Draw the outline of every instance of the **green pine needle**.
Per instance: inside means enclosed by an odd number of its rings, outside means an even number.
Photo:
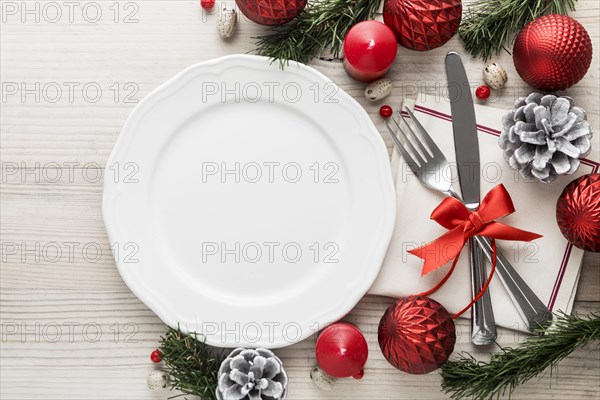
[[[307,63],[312,57],[317,56],[325,50],[330,50],[335,57],[339,57],[341,46],[348,30],[357,23],[372,18],[379,8],[381,0],[322,0],[309,2],[304,9],[296,18],[284,25],[272,28],[269,34],[257,37],[257,50],[260,55],[266,56],[274,60],[279,60],[282,67],[290,60]]]
[[[159,349],[166,366],[165,370],[171,377],[171,389],[180,390],[182,394],[174,396],[193,395],[197,396],[202,400],[216,400],[215,392],[218,380],[218,371],[224,358],[223,352],[209,347],[204,341],[198,340],[196,333],[184,334],[178,329],[169,328],[165,336],[161,336]]]
[[[574,12],[576,0],[478,0],[467,8],[459,29],[459,35],[464,42],[465,49],[474,57],[479,57],[486,60],[499,53],[507,42],[524,26],[529,22],[543,14],[552,13],[566,14],[569,10]]]
[[[555,325],[550,328],[539,330],[540,336],[533,336],[516,348],[502,348],[499,353],[493,354],[489,362],[480,362],[467,353],[460,353],[458,360],[446,362],[442,367],[442,389],[454,399],[489,399],[498,398],[507,392],[511,394],[516,387],[537,376],[549,368],[552,370],[563,359],[575,350],[580,348],[591,342],[600,340],[600,315],[592,313],[586,317],[571,316],[562,313],[555,316]]]

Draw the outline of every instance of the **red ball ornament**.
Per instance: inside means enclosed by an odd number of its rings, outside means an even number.
[[[344,41],[344,66],[349,75],[358,80],[363,81],[372,81],[381,77],[386,74],[394,62],[397,52],[398,47],[393,32],[384,24],[378,21],[369,20],[361,22],[352,27],[347,34]]]
[[[582,79],[591,64],[592,56],[592,45],[589,35],[583,26],[573,18],[564,15],[552,14],[537,18],[522,29],[516,37],[513,49],[513,59],[516,70],[523,80],[532,87],[542,91],[554,91],[567,89]]]
[[[304,8],[306,4],[306,0],[236,0],[236,5],[243,14],[251,20],[262,25],[281,25],[288,22],[298,15]]]
[[[322,331],[317,340],[316,347],[316,355],[317,361],[322,370],[328,374],[336,378],[342,378],[353,377],[360,380],[364,374],[363,368],[367,360],[368,354],[368,345],[362,333],[355,325],[345,322],[339,322],[331,325]]]
[[[596,252],[600,252],[600,174],[593,174],[585,175],[575,180],[566,186],[558,200],[556,214],[558,226],[567,240],[575,246],[585,250]]]
[[[381,105],[379,112],[381,117],[386,118],[388,118],[392,116],[393,112],[393,110],[391,106],[387,105],[383,105],[382,107]]]
[[[206,10],[210,10],[214,7],[216,0],[200,0],[201,7]]]
[[[483,85],[476,88],[475,94],[478,99],[486,99],[490,96],[491,92],[490,88],[487,86]]]
[[[414,50],[421,51],[430,50],[441,46],[451,39],[457,31],[461,21],[462,13],[462,0],[385,0],[383,12],[384,21],[395,33],[398,43],[404,47]]]
[[[151,361],[155,363],[158,363],[162,361],[162,355],[159,349],[155,349],[151,354],[150,357]]]
[[[448,359],[454,348],[456,338],[454,321],[445,308],[439,303],[427,297],[421,296],[411,296],[398,300],[387,309],[380,322],[378,330],[378,341],[383,354],[389,363],[400,370],[413,374],[423,374],[428,373],[440,367]]]

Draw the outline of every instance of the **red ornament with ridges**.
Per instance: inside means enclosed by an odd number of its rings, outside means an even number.
[[[302,11],[306,4],[306,0],[236,0],[236,4],[242,13],[251,20],[259,24],[266,25],[281,25],[291,20],[295,17]]]
[[[557,208],[556,212],[557,222],[561,231],[567,240],[574,245],[582,249],[594,252],[600,252],[600,174],[589,174],[581,177],[575,180],[565,187],[557,202]]]
[[[430,50],[441,46],[451,39],[457,31],[461,21],[462,13],[462,0],[385,0],[383,12],[384,21],[393,31],[399,44],[410,49],[420,51]]]
[[[455,326],[452,318],[445,308],[438,302],[430,298],[422,296],[410,296],[398,300],[387,309],[380,322],[378,330],[378,342],[384,356],[391,365],[405,372],[413,374],[423,374],[428,373],[438,368],[447,361],[453,351],[456,340]]]
[[[563,15],[551,14],[538,18],[527,25],[517,34],[513,49],[513,59],[516,70],[522,79],[531,86],[542,91],[555,91],[567,89],[582,79],[588,70],[592,59],[592,45],[589,35],[583,26],[573,18]]]

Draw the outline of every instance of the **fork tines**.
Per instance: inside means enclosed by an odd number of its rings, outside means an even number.
[[[419,168],[435,157],[442,154],[437,146],[409,108],[405,107],[407,116],[400,112],[396,113],[399,117],[397,122],[393,115],[390,119],[401,137],[402,143],[398,138],[387,119],[383,119],[387,129],[393,140],[396,147],[404,159],[412,169]],[[421,135],[417,135],[407,120],[407,117],[411,119],[416,129]],[[402,122],[406,127],[401,127]]]

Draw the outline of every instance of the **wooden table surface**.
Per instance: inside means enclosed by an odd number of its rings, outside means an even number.
[[[2,87],[1,144],[2,168],[1,219],[2,250],[1,285],[1,399],[163,399],[174,393],[150,391],[146,386],[146,374],[153,366],[148,357],[166,326],[130,292],[117,273],[101,216],[102,180],[106,161],[128,114],[148,92],[189,65],[223,55],[253,50],[252,37],[264,29],[242,18],[234,40],[224,42],[217,35],[214,15],[203,14],[197,1],[96,1],[72,2],[2,1],[1,74]],[[313,338],[278,351],[290,375],[289,399],[442,399],[439,375],[413,376],[394,370],[383,358],[376,343],[376,330],[380,315],[392,299],[370,296],[364,298],[346,318],[359,326],[367,336],[370,352],[364,380],[340,382],[331,393],[319,391],[310,383],[309,370],[315,363]],[[558,370],[519,388],[513,399],[583,399],[600,398],[600,351],[592,346],[563,361]],[[443,47],[423,54],[401,48],[389,77],[394,81],[394,94],[387,102],[394,105],[420,91],[437,94],[445,81],[443,58],[449,49],[464,54],[458,37]],[[587,77],[566,92],[585,108],[594,129],[600,129],[599,81],[600,21],[598,1],[579,1],[575,17],[586,27],[593,40],[595,54]],[[586,254],[574,310],[582,313],[600,310],[600,259],[598,254]],[[363,97],[364,85],[348,77],[339,62],[317,60],[310,64],[331,78],[364,106],[383,135],[383,127],[376,115],[379,105],[369,104]],[[517,76],[508,53],[496,58],[509,71],[509,86],[489,102],[508,109],[516,97],[531,91]],[[481,81],[482,62],[464,57],[471,83]],[[500,344],[507,346],[516,345],[524,336],[508,330],[501,330]],[[463,334],[456,349],[476,352]],[[476,351],[478,357],[485,358],[495,347]],[[468,331],[465,319],[458,321],[463,331]],[[593,140],[596,153],[600,147],[597,135]]]

